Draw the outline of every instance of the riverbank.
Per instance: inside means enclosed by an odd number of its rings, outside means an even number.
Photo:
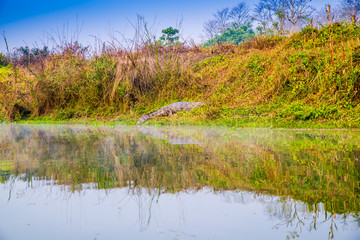
[[[108,47],[100,53],[89,56],[85,47],[75,43],[49,55],[45,58],[34,59],[26,64],[10,64],[0,67],[0,121],[38,123],[91,123],[102,122],[119,124],[135,124],[139,117],[174,102],[183,101],[205,101],[209,104],[188,112],[180,112],[171,116],[154,119],[145,124],[170,125],[193,125],[245,127],[294,128],[360,128],[360,30],[358,25],[336,23],[319,29],[308,27],[291,37],[267,36],[259,36],[239,46],[221,45],[208,48],[178,46],[172,47],[164,47],[150,43],[134,53]]]
[[[177,116],[165,117],[157,118],[143,124],[143,126],[218,126],[222,126],[236,128],[282,128],[287,129],[310,130],[312,129],[317,130],[322,130],[329,129],[336,130],[359,129],[358,125],[349,125],[354,123],[353,122],[341,121],[343,120],[335,121],[316,121],[312,120],[304,121],[284,121],[284,119],[274,119],[270,117],[263,116],[245,117],[236,117],[233,119],[218,119],[213,121],[203,120],[199,120],[196,113],[186,114],[180,114]],[[47,117],[38,117],[30,119],[19,120],[14,123],[21,124],[68,124],[75,125],[79,124],[86,125],[105,125],[109,126],[124,125],[135,125],[136,121],[130,118],[126,119],[122,116],[117,116],[110,118],[92,117],[94,118],[82,118],[60,119],[45,116]],[[9,124],[10,122],[3,121],[2,124]]]

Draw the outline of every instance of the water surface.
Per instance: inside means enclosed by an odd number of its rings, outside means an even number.
[[[99,127],[68,125],[0,125],[0,239],[193,239],[360,239],[360,131],[322,131],[180,127],[133,127],[127,126]]]

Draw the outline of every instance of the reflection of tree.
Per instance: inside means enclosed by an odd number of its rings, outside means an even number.
[[[0,127],[0,162],[8,161],[7,168],[0,164],[1,181],[6,182],[10,175],[22,176],[27,181],[31,181],[32,177],[43,179],[53,179],[58,184],[71,186],[72,191],[81,190],[83,183],[94,183],[97,188],[109,188],[118,187],[158,189],[162,192],[174,193],[191,189],[200,189],[210,187],[216,191],[233,190],[247,190],[293,198],[308,203],[309,211],[314,211],[313,206],[319,203],[324,203],[325,212],[336,213],[352,213],[359,212],[360,192],[359,185],[360,174],[359,137],[357,133],[288,131],[278,130],[249,130],[233,131],[223,128],[202,130],[201,128],[179,128],[152,130],[152,136],[142,133],[133,128],[122,127],[110,128],[105,127],[93,128],[82,126],[29,126],[5,125]],[[190,140],[195,134],[202,144],[178,145],[152,137],[156,132],[168,137],[179,137]]]
[[[157,190],[150,191],[141,188],[137,188],[136,192],[132,192],[131,196],[135,198],[137,202],[138,206],[138,224],[140,228],[140,232],[141,231],[147,228],[150,224],[152,218],[153,206],[158,200],[160,196],[160,192],[155,191]]]
[[[228,203],[237,202],[235,203],[247,204],[255,202],[260,202],[265,208],[265,214],[269,216],[271,222],[275,222],[273,228],[276,229],[287,228],[287,234],[286,239],[294,239],[301,236],[302,232],[306,231],[316,231],[319,226],[326,225],[329,230],[329,238],[334,238],[339,225],[348,230],[355,230],[350,228],[355,226],[354,221],[360,222],[357,213],[343,214],[330,213],[325,210],[324,204],[320,203],[315,204],[311,209],[308,204],[295,200],[289,197],[281,197],[261,194],[243,191],[223,191],[216,194],[221,194]],[[356,229],[360,229],[360,224],[357,224]]]
[[[345,214],[328,213],[324,208],[324,204],[320,203],[316,203],[313,208],[309,208],[306,204],[294,200],[290,198],[285,198],[278,201],[268,203],[266,211],[268,215],[272,218],[279,219],[281,222],[275,225],[274,228],[278,229],[284,226],[288,229],[288,234],[287,239],[293,239],[300,236],[301,232],[303,231],[303,227],[306,227],[308,231],[317,230],[318,226],[327,223],[329,224],[329,239],[334,238],[334,231],[338,229],[336,220],[341,221],[341,225],[345,228],[348,224],[346,220],[350,217],[356,219],[356,213]],[[307,226],[306,223],[308,219],[312,219]]]
[[[138,220],[137,224],[139,225],[140,231],[147,229],[150,225],[152,221],[156,220],[158,211],[160,211],[159,199],[162,193],[160,189],[151,189],[153,190],[145,189],[140,187],[136,187],[131,191],[129,192],[129,196],[137,201],[138,207]],[[185,216],[183,207],[181,199],[181,195],[186,193],[181,191],[180,193],[176,193],[177,205],[178,209],[179,219],[183,223],[185,220]]]
[[[289,234],[286,239],[293,239],[300,236],[298,232],[302,233],[302,228],[305,224],[302,217],[299,215],[298,210],[297,204],[298,204],[295,200],[291,199],[286,199],[281,203],[283,203],[282,208],[282,213],[280,219],[283,221],[275,226],[277,229],[284,225],[288,228],[295,228],[291,231],[287,231],[289,232]],[[302,213],[307,212],[302,209]]]

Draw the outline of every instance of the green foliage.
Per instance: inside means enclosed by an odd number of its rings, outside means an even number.
[[[255,76],[257,76],[261,74],[265,71],[264,67],[262,63],[261,56],[256,54],[249,59],[249,60],[247,65],[245,66],[253,72]]]
[[[296,103],[292,103],[278,113],[279,117],[288,118],[288,117],[293,118],[296,120],[301,120],[305,121],[308,120],[312,120],[320,118],[325,119],[338,119],[341,115],[342,114],[338,112],[338,107],[334,106],[324,105],[317,107],[307,106],[307,105],[300,102],[294,102]]]
[[[294,34],[289,40],[288,46],[297,49],[309,49],[324,46],[329,43],[334,43],[355,38],[360,35],[360,28],[358,25],[347,23],[333,23],[335,24],[328,25],[320,29],[309,27],[305,28],[299,32]]]
[[[6,81],[6,79],[10,76],[12,72],[12,67],[8,65],[6,66],[0,66],[0,80],[5,81]]]
[[[277,36],[279,37],[283,35],[284,31],[284,29],[282,29],[281,30],[280,25],[278,22],[274,21],[271,26],[268,26],[268,22],[264,21],[263,20],[256,28],[257,33],[260,35],[269,36]]]
[[[116,60],[105,55],[93,60],[91,70],[87,74],[86,78],[88,82],[86,82],[87,86],[83,91],[86,91],[93,100],[92,101],[86,100],[86,102],[90,102],[94,103],[93,107],[95,108],[101,106],[106,106],[111,105],[111,92],[114,86],[115,79],[116,65]],[[98,99],[102,99],[102,101],[98,101]]]
[[[358,47],[357,45],[354,49],[352,56],[352,63],[356,65],[360,65],[360,44]]]
[[[7,66],[10,62],[10,60],[6,57],[8,56],[3,55],[5,54],[0,53],[0,67],[5,66]]]
[[[31,104],[24,101],[23,96],[29,94],[28,81],[15,81],[13,80],[21,76],[22,76],[20,71],[10,64],[4,67],[0,67],[0,119],[8,121],[21,120],[19,119],[27,117],[30,113]]]
[[[225,44],[225,43],[238,45],[246,40],[248,40],[254,37],[255,33],[252,28],[250,23],[248,23],[244,25],[235,25],[231,28],[228,28],[223,31],[220,35],[216,35],[213,39],[208,40],[207,42],[202,45],[206,47],[216,44]]]
[[[210,58],[208,58],[206,60],[196,63],[193,69],[194,71],[198,71],[197,70],[206,66],[214,66],[219,63],[225,60],[225,57],[223,55],[219,56]]]
[[[35,48],[29,49],[29,47],[25,46],[27,47],[21,47],[17,49],[17,52],[20,53],[20,56],[15,60],[19,63],[25,65],[30,63],[34,63],[39,60],[48,57],[50,53],[47,46],[44,46],[43,49]]]
[[[178,34],[179,34],[179,30],[171,27],[168,28],[163,30],[162,31],[163,35],[160,38],[160,43],[163,45],[167,46],[171,46],[175,44],[179,44],[179,38],[180,38]]]

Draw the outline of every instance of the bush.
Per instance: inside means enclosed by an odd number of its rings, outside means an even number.
[[[244,25],[235,25],[231,28],[228,28],[224,30],[221,34],[216,36],[212,39],[208,40],[207,42],[202,45],[204,46],[211,46],[215,44],[224,44],[229,43],[233,44],[238,45],[246,40],[253,38],[255,35],[255,33],[251,27],[251,23],[248,23]]]

